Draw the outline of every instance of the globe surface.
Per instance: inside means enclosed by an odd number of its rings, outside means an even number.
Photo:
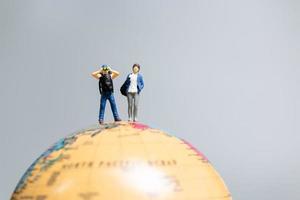
[[[222,179],[204,155],[183,139],[179,139],[160,130],[151,128],[143,124],[122,122],[120,123],[113,123],[82,130],[58,141],[38,158],[28,169],[19,182],[11,198],[13,200],[203,200],[208,199],[221,200],[228,200],[232,198]]]

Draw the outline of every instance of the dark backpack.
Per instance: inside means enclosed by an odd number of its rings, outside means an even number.
[[[122,85],[120,89],[121,94],[125,96],[127,96],[127,90],[129,86],[130,82],[130,78],[128,76],[127,78],[123,84]]]

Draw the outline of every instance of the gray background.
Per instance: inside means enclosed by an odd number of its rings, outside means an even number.
[[[223,178],[235,199],[255,200],[295,200],[300,199],[299,97],[300,33],[300,1],[284,0],[218,0],[180,1],[176,0],[126,1],[30,0],[24,1],[0,0],[0,45],[1,87],[0,192],[0,200],[8,199],[21,176],[32,162],[54,142],[68,134],[97,122],[99,99],[97,83],[89,74],[105,62],[122,73],[115,83],[117,92],[134,62],[141,64],[146,86],[142,94],[140,104],[140,120],[150,126],[164,130],[178,137],[186,139],[206,155]],[[118,91],[115,95],[122,118],[126,119],[126,100]],[[107,106],[106,119],[111,120],[110,108]]]

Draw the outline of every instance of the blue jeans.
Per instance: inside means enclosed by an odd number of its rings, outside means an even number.
[[[115,120],[119,119],[119,117],[116,104],[113,93],[111,92],[102,92],[101,97],[100,103],[99,120],[103,121],[104,118],[104,114],[106,105],[106,101],[109,100],[112,112]]]

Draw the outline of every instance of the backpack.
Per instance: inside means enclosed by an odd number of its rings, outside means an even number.
[[[127,96],[127,90],[129,86],[130,82],[130,78],[128,76],[127,78],[123,84],[122,85],[120,89],[120,91],[123,96]]]

